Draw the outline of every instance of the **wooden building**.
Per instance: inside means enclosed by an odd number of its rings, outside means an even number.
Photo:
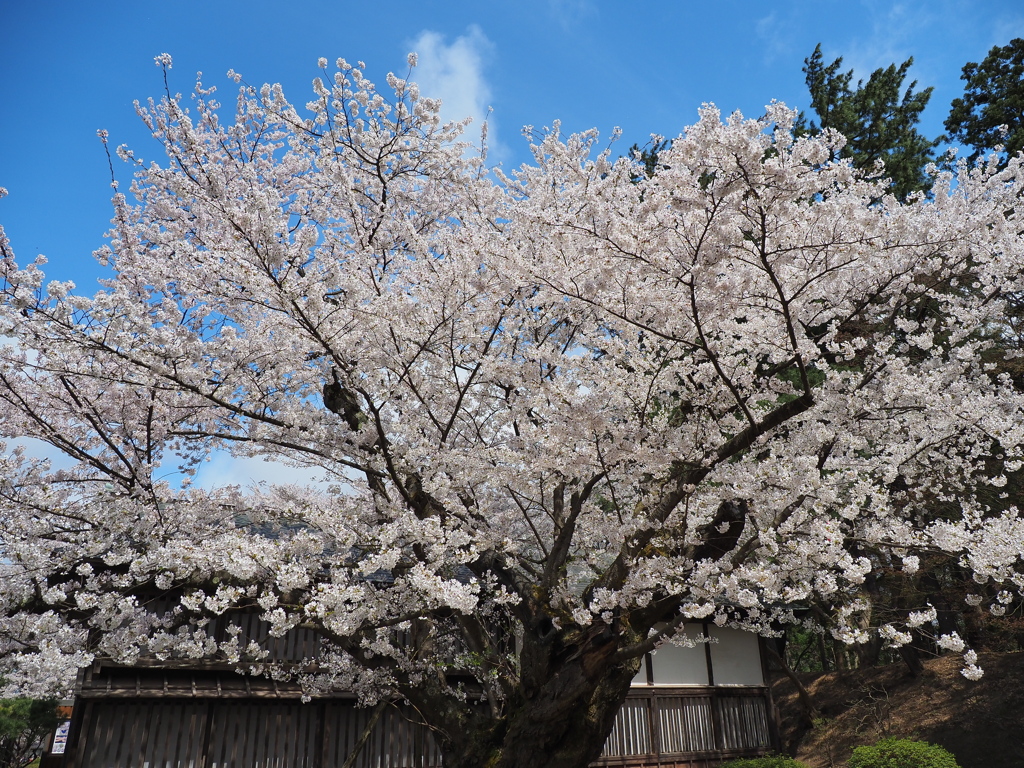
[[[80,677],[73,713],[63,738],[45,758],[41,768],[431,768],[442,764],[429,730],[405,706],[388,704],[377,708],[357,707],[352,695],[341,692],[303,703],[297,686],[235,673],[229,666],[141,663],[130,668],[97,664]],[[758,755],[778,746],[774,710],[766,682],[761,641],[752,634],[705,624],[686,626],[693,644],[666,644],[645,659],[596,766],[711,768],[727,758]],[[262,639],[277,660],[314,657],[318,638],[309,630],[295,630],[280,638],[270,638],[263,623],[250,616],[245,634]],[[702,633],[710,642],[699,642]]]

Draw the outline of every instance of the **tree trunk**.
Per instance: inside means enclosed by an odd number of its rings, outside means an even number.
[[[584,768],[598,758],[639,665],[638,661],[613,666],[610,660],[618,644],[611,642],[601,646],[591,646],[581,651],[569,648],[571,658],[559,662],[550,676],[531,686],[529,669],[524,672],[520,694],[514,700],[505,702],[503,713],[495,719],[484,706],[479,707],[476,717],[456,728],[445,727],[439,738],[445,768]]]
[[[904,645],[899,648],[900,656],[905,663],[912,677],[918,677],[924,672],[924,667],[919,649],[913,645]]]
[[[922,586],[927,590],[928,600],[936,609],[939,634],[948,634],[959,631],[957,616],[958,611],[950,604],[943,589],[943,584],[934,568],[925,572],[922,576]]]
[[[831,664],[830,666],[825,640],[825,636],[822,634],[818,634],[817,639],[820,662],[822,672],[827,672],[831,671]]]
[[[879,587],[877,574],[871,573],[866,576],[864,583],[864,589],[869,602],[869,609],[862,612],[860,616],[860,628],[866,631],[870,630],[875,607],[882,602],[881,591]],[[882,639],[876,634],[872,634],[871,639],[855,648],[860,667],[877,666],[882,649]]]
[[[354,747],[340,768],[354,768],[358,759],[370,737],[385,708],[390,705],[388,701],[384,700],[378,704],[372,712],[370,717]]]
[[[803,707],[807,726],[813,726],[814,721],[820,717],[821,713],[814,703],[810,694],[794,671],[789,667],[784,658],[766,641],[765,647],[769,656],[794,685],[797,691],[799,700]]]

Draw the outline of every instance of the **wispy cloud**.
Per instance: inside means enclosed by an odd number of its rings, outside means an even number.
[[[915,55],[919,46],[921,36],[928,34],[929,30],[949,24],[949,19],[961,15],[954,10],[960,5],[959,0],[944,0],[931,4],[905,3],[890,3],[883,0],[864,0],[865,13],[871,20],[871,31],[869,35],[854,40],[844,52],[844,68],[853,68],[855,80],[866,79],[877,69],[900,64]],[[925,71],[919,61],[909,75],[911,80],[915,79],[924,84],[937,79],[937,73]]]
[[[770,64],[781,57],[792,57],[794,37],[794,25],[791,19],[781,18],[775,10],[767,16],[758,19],[755,25],[756,35],[763,45],[763,56],[765,64]]]
[[[1012,39],[1024,36],[1024,15],[1018,14],[1009,14],[995,18],[991,22],[991,29],[984,54],[978,57],[979,62],[993,46],[1006,46]]]
[[[479,140],[481,127],[486,119],[488,126],[489,159],[499,161],[504,153],[498,137],[495,118],[489,111],[492,105],[492,93],[483,71],[494,52],[494,46],[479,27],[471,25],[464,34],[447,43],[443,35],[426,29],[409,44],[418,55],[418,65],[412,75],[424,96],[442,99],[441,118],[446,121],[472,117],[473,123],[467,132],[467,139],[475,142]]]
[[[584,18],[596,14],[597,10],[593,3],[589,0],[548,0],[548,6],[549,12],[564,31],[570,31],[582,22]]]

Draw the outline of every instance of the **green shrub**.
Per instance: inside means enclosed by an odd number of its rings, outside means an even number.
[[[953,755],[942,747],[924,742],[890,738],[881,741],[873,746],[860,746],[855,749],[848,763],[848,768],[960,768]]]
[[[0,768],[17,768],[28,765],[42,750],[43,742],[57,725],[56,701],[51,700],[12,699],[0,701]]]
[[[745,758],[733,760],[721,764],[720,768],[806,768],[805,764],[788,756],[780,755],[776,756],[768,756],[756,758]]]

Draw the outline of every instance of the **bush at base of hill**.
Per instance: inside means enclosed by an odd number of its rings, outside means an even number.
[[[883,740],[872,746],[860,746],[855,749],[848,763],[848,768],[960,768],[954,756],[942,747],[925,742],[891,738]]]
[[[745,758],[729,761],[721,765],[720,768],[806,768],[806,764],[784,755],[768,756],[754,758]]]

